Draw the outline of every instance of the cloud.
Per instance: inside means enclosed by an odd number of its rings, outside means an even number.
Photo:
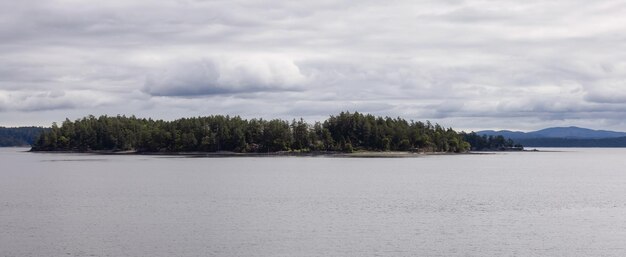
[[[586,87],[585,100],[595,103],[616,104],[622,104],[626,103],[626,76],[625,78],[615,79],[604,79],[596,81]]]
[[[63,120],[66,115],[75,116],[124,113],[164,118],[222,113],[248,116],[318,119],[339,111],[354,110],[413,119],[449,122],[449,126],[515,128],[539,127],[551,124],[574,125],[601,123],[609,128],[626,130],[625,113],[626,47],[626,3],[608,0],[590,1],[574,0],[537,1],[439,0],[413,1],[343,1],[323,0],[311,2],[265,1],[200,1],[188,0],[157,2],[144,0],[91,2],[60,0],[39,1],[25,0],[0,2],[0,120],[26,125],[34,121]]]
[[[204,59],[199,61],[176,63],[149,76],[146,80],[143,91],[153,96],[179,96],[194,97],[221,94],[285,91],[300,90],[306,78],[295,63],[284,58],[264,57],[262,58],[234,58]]]
[[[109,105],[116,102],[115,98],[109,95],[105,95],[83,90],[84,91],[12,91],[0,90],[0,111],[20,111],[29,112],[42,111],[87,108],[91,108]]]

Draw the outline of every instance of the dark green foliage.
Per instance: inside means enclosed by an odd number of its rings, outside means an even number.
[[[75,121],[65,120],[60,127],[54,123],[49,131],[41,135],[33,147],[34,151],[117,151],[132,150],[142,152],[205,152],[228,151],[240,152],[315,151],[339,151],[350,152],[358,150],[391,151],[463,152],[469,150],[469,145],[458,132],[429,123],[409,122],[400,118],[378,117],[356,113],[343,112],[336,116],[332,116],[324,122],[317,122],[312,125],[301,119],[290,122],[276,119],[272,120],[255,119],[245,120],[237,116],[233,117],[219,115],[206,117],[184,118],[173,121],[165,121],[122,116],[111,117],[105,116],[98,117],[90,116]]]
[[[25,146],[32,145],[39,137],[42,132],[47,129],[40,127],[24,127],[10,128],[0,127],[0,147],[15,146]]]
[[[463,139],[471,145],[471,150],[479,151],[483,150],[496,151],[508,150],[510,149],[519,150],[523,149],[523,145],[517,144],[511,139],[507,139],[500,135],[494,136],[479,135],[474,132],[469,133],[469,134],[462,132]]]

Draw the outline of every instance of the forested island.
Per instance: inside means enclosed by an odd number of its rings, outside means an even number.
[[[43,131],[47,130],[46,128],[38,127],[14,127],[10,128],[4,127],[0,127],[0,147],[25,146],[29,146],[33,144],[40,136]]]
[[[467,133],[461,132],[465,141],[469,143],[471,147],[470,150],[475,151],[520,151],[524,149],[523,145],[501,135],[480,135],[475,132]]]
[[[277,119],[268,120],[260,119],[243,119],[238,116],[230,116],[216,115],[204,117],[185,118],[169,121],[121,116],[89,116],[73,121],[66,119],[60,126],[55,123],[34,142],[31,151],[114,152],[161,153],[203,152],[265,153],[284,152],[343,152],[366,151],[449,152],[459,153],[471,150],[482,150],[472,146],[468,142],[482,137],[471,134],[459,133],[452,129],[428,122],[420,122],[408,121],[402,118],[378,117],[368,114],[343,112],[338,115],[330,116],[326,121],[309,124],[302,119],[289,121]],[[505,147],[508,141],[496,142],[491,136],[485,144],[493,149]]]

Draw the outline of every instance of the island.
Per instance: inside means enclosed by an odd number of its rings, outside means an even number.
[[[62,152],[125,153],[159,154],[210,153],[227,155],[248,153],[252,154],[271,153],[290,154],[376,152],[386,152],[388,157],[400,152],[409,153],[462,153],[471,150],[486,150],[505,149],[513,147],[513,142],[502,137],[482,137],[472,133],[457,132],[451,128],[446,128],[430,122],[408,121],[402,118],[381,117],[357,112],[342,112],[321,122],[307,123],[302,119],[289,121],[278,119],[244,119],[239,116],[217,115],[202,117],[183,118],[170,121],[122,116],[89,116],[73,121],[66,119],[60,126],[54,122],[50,129],[45,130],[33,144],[31,151]]]
[[[31,146],[40,136],[47,128],[31,126],[29,127],[0,127],[0,147],[16,147]]]

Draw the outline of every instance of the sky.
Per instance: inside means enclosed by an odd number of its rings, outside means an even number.
[[[626,131],[626,1],[541,0],[475,0],[344,1],[334,0],[299,1],[249,0],[204,1],[198,0],[161,1],[135,0],[80,1],[76,0],[0,0],[0,126],[49,125],[54,122],[91,115],[132,115],[170,120],[177,118],[218,114],[239,115],[245,118],[303,118],[308,121],[319,121],[345,110],[423,121],[427,120],[460,130],[505,129],[528,131],[553,126],[575,126]]]

